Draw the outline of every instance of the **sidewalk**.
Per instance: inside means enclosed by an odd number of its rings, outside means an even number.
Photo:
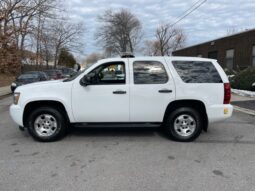
[[[10,86],[6,86],[4,87],[0,87],[0,96],[4,96],[10,94],[11,92]]]
[[[242,101],[250,101],[255,100],[255,97],[252,98],[252,97],[241,96],[236,94],[232,93],[231,98],[231,102]]]

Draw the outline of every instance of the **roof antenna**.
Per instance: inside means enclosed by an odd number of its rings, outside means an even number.
[[[132,52],[122,52],[120,53],[121,57],[122,58],[134,58],[135,57]]]

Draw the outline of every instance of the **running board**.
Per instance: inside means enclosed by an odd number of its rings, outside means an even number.
[[[79,127],[98,128],[103,128],[101,127],[109,128],[143,128],[141,127],[148,128],[153,128],[160,127],[162,123],[157,123],[153,122],[153,123],[148,122],[130,123],[111,123],[107,122],[105,123],[73,123],[71,124],[75,127]]]

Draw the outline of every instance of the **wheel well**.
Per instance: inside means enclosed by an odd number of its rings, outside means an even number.
[[[44,101],[36,101],[30,102],[26,105],[23,114],[24,112],[23,117],[23,123],[26,128],[27,124],[27,119],[31,112],[35,109],[39,107],[45,106],[46,107],[51,107],[58,110],[65,116],[69,123],[69,118],[65,108],[63,104],[61,102],[57,101],[50,101],[46,100]]]
[[[204,125],[203,128],[204,131],[207,131],[208,127],[208,119],[206,110],[205,106],[203,102],[198,100],[176,100],[178,101],[174,101],[170,103],[169,103],[166,109],[165,114],[163,119],[163,123],[165,123],[169,114],[175,110],[176,108],[185,107],[189,107],[193,108],[198,111],[201,115],[203,120]]]

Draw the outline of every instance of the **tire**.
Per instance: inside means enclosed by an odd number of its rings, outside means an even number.
[[[188,107],[181,107],[179,108],[178,108],[172,112],[171,112],[167,118],[164,129],[165,129],[166,133],[169,137],[171,139],[175,141],[182,142],[190,142],[194,140],[201,134],[203,127],[203,121],[199,112],[196,110],[192,108]]]
[[[66,118],[64,117],[65,115],[58,110],[51,107],[41,107],[32,111],[29,116],[27,120],[28,131],[31,136],[36,140],[42,142],[49,142],[56,141],[63,137],[65,133],[67,128],[67,123],[68,125]]]

